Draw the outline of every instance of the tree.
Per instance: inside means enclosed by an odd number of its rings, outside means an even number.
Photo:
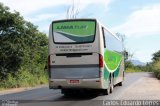
[[[160,78],[160,50],[158,51],[153,54],[153,59],[152,57],[153,63],[152,61],[153,70],[155,74],[155,75],[159,80]]]
[[[0,3],[0,49],[0,80],[5,80],[9,73],[10,74],[14,76],[15,76],[16,72],[21,70],[22,66],[23,67],[27,70],[31,71],[32,73],[38,66],[39,65],[44,65],[47,58],[47,49],[48,43],[47,38],[45,34],[40,32],[37,30],[37,26],[35,26],[31,23],[24,20],[22,16],[17,12],[15,11],[11,13],[9,8]]]
[[[132,62],[130,61],[125,61],[125,66],[126,70],[128,68],[134,68],[134,66]]]
[[[20,17],[18,12],[11,13],[9,12],[9,8],[0,3],[0,37],[0,65],[1,63],[0,70],[0,77],[1,79],[5,78],[8,73],[10,73],[14,74],[20,66],[20,65],[22,61],[22,57],[24,56],[23,47],[24,46],[23,43],[22,37],[21,35],[23,31],[23,27],[24,21],[22,17]],[[20,45],[21,44],[23,45]]]
[[[152,57],[153,62],[159,61],[160,59],[160,50],[158,51],[153,54],[153,59]]]

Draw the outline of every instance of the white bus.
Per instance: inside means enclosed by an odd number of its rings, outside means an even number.
[[[122,86],[122,83],[124,79],[124,65],[123,46],[121,40],[116,36],[112,33],[98,21],[95,19],[69,19],[65,20],[61,20],[53,21],[50,26],[49,33],[49,48],[48,61],[49,69],[48,67],[49,75],[49,89],[61,89],[63,94],[67,94],[75,90],[86,89],[93,89],[103,91],[107,94],[112,93],[114,85],[118,85]]]

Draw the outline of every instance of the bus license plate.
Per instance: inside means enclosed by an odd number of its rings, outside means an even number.
[[[80,81],[78,80],[69,80],[69,82],[68,80],[69,84],[80,84]]]

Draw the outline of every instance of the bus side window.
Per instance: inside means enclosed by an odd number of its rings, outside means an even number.
[[[102,27],[103,39],[104,44],[104,48],[106,48],[105,35],[104,28]]]

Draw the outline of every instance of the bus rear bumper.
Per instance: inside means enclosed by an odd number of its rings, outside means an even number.
[[[52,89],[60,89],[69,88],[73,88],[77,89],[75,88],[90,89],[99,89],[103,88],[101,86],[101,82],[100,78],[97,78],[93,79],[50,79],[49,82],[49,88]],[[77,82],[76,83],[73,81],[79,81]],[[75,83],[72,83],[70,82],[74,82]]]

